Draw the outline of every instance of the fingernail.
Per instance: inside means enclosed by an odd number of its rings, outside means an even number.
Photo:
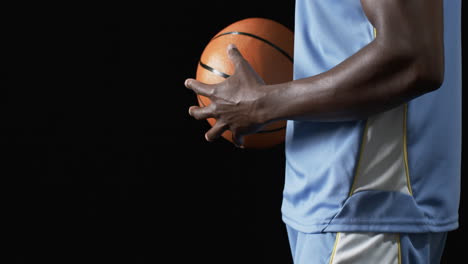
[[[232,49],[236,48],[235,44],[232,44],[232,43],[228,45],[228,50],[232,50]]]

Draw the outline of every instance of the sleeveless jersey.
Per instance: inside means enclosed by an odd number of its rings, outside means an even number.
[[[350,231],[373,232],[436,232],[452,230],[458,228],[458,214],[460,194],[461,142],[461,0],[444,0],[444,9],[445,73],[443,85],[437,90],[423,95],[393,109],[370,117],[366,120],[343,122],[320,122],[288,121],[286,137],[286,175],[281,209],[284,222],[299,231],[308,233],[315,232],[343,232]],[[363,11],[360,0],[297,0],[295,18],[294,79],[305,78],[327,71],[355,53],[374,39],[374,30]]]

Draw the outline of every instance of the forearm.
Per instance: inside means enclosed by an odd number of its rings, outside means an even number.
[[[401,52],[389,50],[379,46],[378,42],[373,42],[345,61],[329,71],[307,78],[298,80],[283,84],[267,86],[265,96],[261,104],[263,119],[268,121],[283,119],[320,121],[336,121],[361,119],[380,112],[388,110],[413,98],[438,87],[440,80],[426,80],[413,55]]]

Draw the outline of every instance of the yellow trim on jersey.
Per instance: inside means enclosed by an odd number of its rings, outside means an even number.
[[[398,250],[398,264],[401,264],[402,263],[401,256],[401,242],[400,235],[398,232],[396,235]]]
[[[408,104],[405,104],[404,107],[404,114],[403,123],[404,121],[403,128],[403,137],[404,143],[403,141],[404,147],[403,145],[404,151],[404,159],[406,176],[407,186],[410,195],[413,195],[410,181],[409,170],[408,160],[407,143],[407,118],[408,108]]]
[[[336,236],[334,245],[330,258],[329,264],[332,264],[334,259],[334,255],[335,256],[338,243],[340,235],[340,232],[339,232],[335,234],[337,235]]]

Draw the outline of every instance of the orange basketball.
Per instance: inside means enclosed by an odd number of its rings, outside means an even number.
[[[205,48],[201,56],[196,73],[196,79],[202,82],[212,84],[221,82],[234,73],[234,67],[227,55],[227,46],[231,43],[235,44],[243,56],[252,66],[258,74],[262,77],[266,84],[273,84],[291,81],[293,77],[293,32],[285,26],[273,20],[262,18],[248,18],[233,23],[222,30],[212,38]],[[284,142],[285,135],[286,121],[279,121],[269,124],[257,133],[248,135],[244,137],[244,148],[269,148]],[[206,97],[198,95],[198,102],[200,106],[206,106],[210,104],[210,100]],[[232,142],[232,133],[228,130],[223,133],[222,137]],[[215,124],[216,120],[210,117],[207,121],[212,126]]]

